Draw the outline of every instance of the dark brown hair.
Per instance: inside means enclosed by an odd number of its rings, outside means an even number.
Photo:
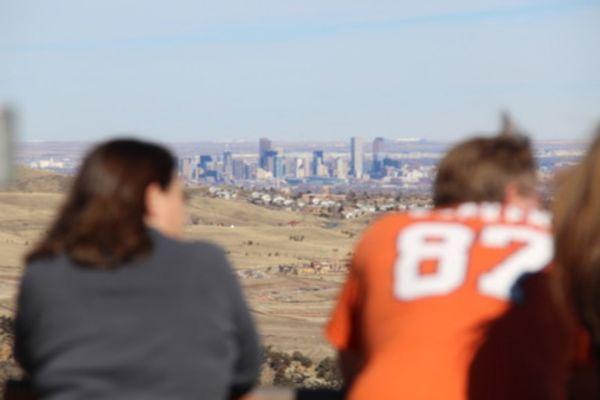
[[[555,252],[556,262],[567,293],[575,308],[579,318],[589,329],[596,344],[600,344],[600,126],[594,140],[585,156],[579,164],[562,174],[557,181],[558,186],[553,207],[554,212]]]
[[[458,144],[447,153],[440,163],[434,185],[434,204],[438,207],[450,206],[465,202],[481,202],[485,201],[502,202],[505,197],[505,190],[508,183],[515,183],[520,193],[524,195],[529,195],[535,192],[536,184],[536,164],[529,139],[524,135],[508,133],[502,133],[493,137],[476,137]]]
[[[26,257],[27,263],[63,254],[79,265],[98,268],[114,268],[126,262],[132,261],[150,252],[152,247],[144,222],[146,212],[145,201],[146,188],[152,183],[158,183],[162,189],[166,189],[172,181],[175,170],[175,162],[171,153],[161,146],[132,139],[120,139],[107,142],[96,147],[85,158],[63,207],[47,234]]]

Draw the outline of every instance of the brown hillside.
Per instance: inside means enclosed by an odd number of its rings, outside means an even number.
[[[61,174],[49,171],[31,169],[31,168],[21,166],[17,168],[16,177],[12,183],[2,191],[15,192],[36,193],[60,193],[65,192],[70,186],[73,178]]]
[[[344,275],[344,271],[314,270],[310,265],[345,265],[359,232],[364,228],[365,221],[352,220],[332,221],[305,213],[270,209],[249,203],[242,199],[228,200],[211,198],[192,191],[188,209],[190,220],[186,228],[187,239],[216,242],[225,248],[239,275],[265,344],[290,353],[297,350],[317,360],[333,353],[322,337],[322,327],[330,311]],[[0,192],[0,300],[0,315],[11,315],[22,266],[23,255],[37,242],[55,216],[64,199],[64,193],[55,193],[64,189],[71,178],[47,172],[22,169],[19,177],[10,191]]]

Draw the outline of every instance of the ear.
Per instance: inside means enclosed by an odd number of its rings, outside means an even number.
[[[145,191],[145,205],[147,216],[153,216],[157,214],[157,211],[160,206],[160,202],[162,191],[160,187],[157,183],[152,183],[148,185]]]

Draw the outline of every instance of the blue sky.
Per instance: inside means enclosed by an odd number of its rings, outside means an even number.
[[[566,1],[513,0],[412,2],[396,0],[361,1],[345,0],[315,1],[264,0],[259,2],[245,0],[199,1],[114,0],[92,1],[58,0],[0,0],[0,100],[14,103],[20,111],[22,139],[31,140],[98,140],[123,131],[165,141],[254,139],[260,136],[290,140],[344,139],[351,136],[422,137],[433,139],[456,139],[476,131],[495,129],[500,109],[509,109],[519,123],[538,139],[582,138],[600,118],[600,0]]]

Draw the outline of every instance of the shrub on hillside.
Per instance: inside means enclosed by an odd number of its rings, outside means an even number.
[[[262,384],[268,386],[283,386],[296,388],[315,389],[338,389],[342,387],[342,379],[336,362],[330,357],[326,357],[317,364],[309,357],[298,351],[293,352],[291,355],[287,353],[275,350],[270,346],[265,349],[263,368],[263,380]]]

